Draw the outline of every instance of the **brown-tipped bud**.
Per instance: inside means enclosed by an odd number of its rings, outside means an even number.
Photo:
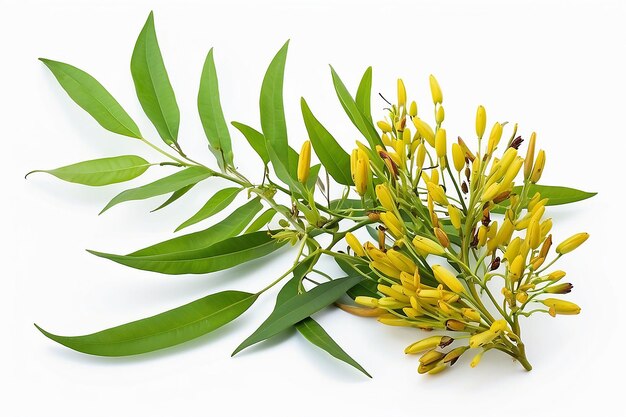
[[[369,211],[367,214],[369,220],[373,222],[378,222],[380,219],[380,212],[376,211]]]
[[[454,349],[453,349],[444,356],[443,361],[445,363],[450,363],[451,367],[456,362],[463,353],[469,349],[469,347],[467,346],[460,346]]]
[[[434,233],[437,238],[439,242],[444,248],[448,248],[450,244],[450,242],[447,234],[441,228],[437,227],[435,228],[434,229]]]
[[[546,237],[546,238],[542,246],[540,251],[539,256],[540,257],[545,259],[547,256],[550,248],[552,244],[552,236],[551,234]]]
[[[438,361],[444,357],[445,356],[442,352],[435,350],[430,350],[424,354],[419,358],[419,362],[423,365],[428,365]]]
[[[494,204],[498,204],[506,200],[510,197],[511,191],[504,191],[496,196],[493,200]]]
[[[454,319],[450,319],[446,321],[446,327],[448,330],[455,331],[463,331],[465,328],[465,323],[459,321]]]
[[[460,145],[463,151],[465,157],[472,162],[474,161],[475,157],[475,156],[471,151],[467,145],[462,139],[460,136],[456,138],[459,145]]]
[[[390,154],[383,150],[379,150],[379,155],[383,160],[393,178],[397,178],[398,176],[398,165],[394,161]]]
[[[492,271],[497,270],[500,266],[501,262],[500,257],[495,257],[491,263],[490,266],[490,271]]]
[[[342,304],[336,304],[339,308],[351,314],[362,317],[378,317],[386,312],[386,310],[379,308],[370,308],[358,307],[350,305]]]
[[[378,243],[380,250],[385,250],[386,246],[386,236],[385,234],[386,228],[381,225],[379,225],[377,229],[378,231]]]
[[[546,294],[547,293],[558,294],[565,294],[570,293],[573,288],[573,284],[569,283],[564,283],[553,286],[550,286],[545,289]]]
[[[520,135],[513,140],[509,146],[510,148],[519,149],[519,148],[524,141],[521,137]]]

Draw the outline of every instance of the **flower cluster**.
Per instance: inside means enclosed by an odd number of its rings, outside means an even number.
[[[450,336],[432,336],[408,346],[404,352],[412,355],[426,351],[420,358],[419,372],[437,373],[453,363],[469,349],[478,349],[470,365],[475,366],[485,351],[495,349],[504,352],[519,360],[526,369],[530,369],[521,339],[520,317],[542,312],[551,314],[578,314],[581,310],[576,304],[549,296],[570,293],[573,284],[561,282],[566,272],[550,269],[560,257],[576,248],[588,238],[587,233],[579,233],[565,240],[552,251],[552,220],[545,217],[547,201],[535,185],[541,178],[546,160],[544,150],[535,151],[537,134],[532,133],[523,158],[518,150],[523,141],[514,125],[509,140],[502,140],[506,123],[495,122],[485,138],[487,120],[485,108],[479,105],[476,115],[477,150],[472,151],[461,137],[448,147],[446,130],[442,127],[445,117],[442,92],[436,79],[431,74],[430,85],[434,107],[435,126],[431,127],[419,113],[415,102],[407,103],[404,82],[398,79],[398,103],[390,107],[388,118],[377,123],[382,132],[383,145],[372,149],[360,142],[352,154],[352,174],[357,192],[364,200],[369,199],[377,208],[370,212],[370,218],[378,222],[378,242],[361,244],[355,234],[347,233],[346,240],[354,255],[367,261],[378,282],[378,296],[358,296],[355,302],[369,309],[349,309],[356,314],[378,317],[379,322],[389,325],[451,331]],[[456,346],[447,352],[440,350],[454,342]],[[492,288],[500,289],[500,296]],[[497,311],[497,318],[489,311]]]

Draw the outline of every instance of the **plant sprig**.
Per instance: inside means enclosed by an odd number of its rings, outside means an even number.
[[[90,186],[102,186],[136,179],[151,167],[172,166],[179,170],[150,183],[121,192],[104,207],[102,213],[121,203],[169,195],[156,211],[182,198],[197,184],[217,176],[232,184],[209,197],[192,217],[182,222],[176,230],[207,220],[231,206],[239,195],[248,195],[248,201],[206,229],[182,235],[124,255],[89,251],[96,255],[130,267],[167,274],[204,274],[223,270],[272,254],[288,243],[297,248],[292,267],[254,292],[225,291],[209,295],[164,313],[88,335],[71,337],[54,335],[37,326],[48,338],[80,352],[104,356],[124,356],[149,352],[182,343],[212,331],[241,316],[265,291],[286,280],[269,317],[232,354],[295,327],[307,340],[369,376],[367,372],[339,346],[311,315],[334,304],[353,314],[376,318],[384,324],[447,331],[453,335],[432,336],[407,347],[406,353],[424,352],[418,371],[435,373],[447,368],[469,349],[480,349],[471,364],[475,366],[484,352],[494,349],[511,355],[530,371],[521,337],[520,318],[545,311],[551,315],[578,313],[578,306],[563,300],[544,298],[537,309],[538,297],[569,292],[571,285],[559,283],[565,273],[546,271],[557,259],[585,241],[586,235],[578,234],[558,246],[554,260],[546,260],[552,243],[551,220],[542,220],[546,206],[579,201],[595,195],[570,188],[537,185],[546,161],[543,151],[534,156],[535,134],[531,138],[525,161],[517,153],[522,141],[516,125],[500,159],[495,156],[506,123],[495,124],[483,149],[486,113],[480,106],[477,115],[477,151],[473,153],[460,137],[448,153],[441,90],[434,76],[430,79],[434,108],[434,129],[418,114],[416,102],[408,103],[404,83],[399,79],[397,104],[391,104],[387,119],[374,124],[371,114],[372,68],[366,69],[354,98],[331,66],[332,81],[339,102],[365,141],[349,154],[316,117],[303,97],[300,106],[308,136],[299,153],[289,145],[282,95],[288,42],[277,52],[265,74],[260,95],[260,130],[236,121],[231,123],[246,139],[264,165],[260,183],[247,178],[236,167],[230,132],[221,107],[218,78],[212,48],[204,61],[198,96],[199,115],[216,168],[201,164],[184,152],[178,140],[179,109],[157,40],[152,12],[137,40],[131,61],[131,71],[139,103],[161,137],[161,145],[145,137],[127,112],[96,79],[80,69],[58,61],[41,59],[71,98],[108,131],[139,140],[166,159],[152,163],[140,156],[124,155],[91,160],[43,171],[63,180]],[[315,267],[321,257],[333,257],[347,276],[337,278]],[[503,282],[501,301],[488,284],[496,278]],[[365,227],[375,240],[362,245],[356,236]],[[331,199],[331,178],[342,191],[339,199]],[[524,164],[523,183],[515,186],[515,178]],[[431,265],[431,257],[439,257],[446,265]],[[491,216],[503,216],[499,228]],[[320,236],[329,236],[329,242],[322,246]],[[312,165],[312,155],[316,155],[321,164]],[[440,351],[453,343],[457,345],[447,352]],[[357,305],[342,300],[347,294]],[[513,238],[517,230],[527,234]],[[305,280],[314,287],[306,290]]]

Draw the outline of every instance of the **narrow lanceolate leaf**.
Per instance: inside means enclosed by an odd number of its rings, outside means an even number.
[[[212,47],[206,58],[202,73],[201,78],[198,96],[198,108],[202,124],[212,152],[214,153],[220,168],[224,169],[225,165],[233,165],[233,155],[231,143],[231,139],[221,106],[216,68],[215,67]]]
[[[225,291],[207,296],[182,306],[157,315],[87,335],[70,337],[54,335],[35,325],[45,336],[71,349],[84,353],[101,356],[125,356],[145,353],[177,345],[211,332],[234,320],[247,310],[257,298],[257,294],[237,291]]]
[[[193,166],[175,173],[169,176],[165,177],[143,186],[123,191],[112,199],[99,214],[101,214],[112,207],[123,202],[146,199],[176,191],[186,186],[197,183],[213,175],[213,172],[205,168]]]
[[[371,378],[371,376],[364,368],[342,349],[322,327],[313,319],[309,317],[296,324],[296,328],[308,341],[322,349],[334,357],[352,366]]]
[[[186,274],[202,274],[227,269],[264,256],[273,252],[285,243],[272,238],[269,232],[261,231],[253,233],[229,238],[204,248],[181,252],[165,253],[161,255],[137,256],[128,256],[89,251],[93,254],[133,268],[173,275]]]
[[[235,198],[242,189],[243,188],[232,187],[226,188],[215,193],[199,211],[190,218],[177,227],[176,231],[177,231],[206,219],[218,213],[227,207]]]
[[[255,332],[237,347],[233,353],[233,355],[246,348],[252,345],[267,339],[279,333],[331,304],[340,298],[349,289],[358,283],[363,278],[356,276],[352,277],[341,278],[319,285],[307,292],[298,295],[275,307],[274,311],[270,315]]]
[[[139,156],[131,155],[123,155],[114,157],[104,158],[86,161],[50,170],[38,170],[32,171],[26,175],[37,172],[45,172],[65,181],[92,186],[102,186],[127,181],[136,178],[145,172],[152,165]]]
[[[353,183],[351,176],[350,163],[350,157],[337,142],[334,138],[315,117],[311,111],[304,98],[301,98],[301,108],[306,128],[310,139],[316,154],[330,176],[331,176],[339,183],[345,185],[352,185]]]
[[[254,217],[262,208],[259,198],[255,198],[237,209],[227,217],[218,223],[204,230],[184,235],[158,243],[134,252],[128,255],[138,257],[160,255],[194,250],[204,248],[223,240],[237,235],[242,232],[247,225],[251,222]]]
[[[528,197],[531,198],[534,194],[538,192],[541,194],[541,198],[548,198],[548,201],[546,205],[550,206],[567,204],[584,200],[594,196],[598,193],[592,192],[587,192],[572,188],[559,186],[554,186],[533,184],[529,186]],[[491,209],[493,212],[500,213],[504,213],[509,204],[508,200]],[[520,194],[522,190],[522,186],[513,187],[512,193]]]
[[[131,59],[131,71],[137,95],[143,110],[154,125],[163,141],[169,144],[175,144],[177,140],[180,119],[180,115],[174,92],[168,76],[157,40],[154,23],[153,13],[151,12],[137,40]]]
[[[372,75],[372,68],[370,65],[365,72],[358,87],[355,99],[356,105],[357,107],[370,123],[372,123],[371,108],[371,97]]]
[[[189,191],[195,186],[195,184],[191,184],[173,192],[167,200],[166,200],[160,205],[150,212],[154,212],[162,209],[166,207],[176,201],[184,195]]]
[[[331,65],[331,72],[335,89],[341,104],[351,121],[363,135],[367,140],[371,148],[375,149],[376,145],[382,146],[382,141],[371,121],[359,110],[355,101],[350,94],[348,90]]]
[[[340,258],[334,258],[339,267],[349,276],[360,276],[365,278],[346,292],[353,300],[358,296],[365,296],[378,298],[379,296],[377,289],[378,277],[370,268],[367,263],[351,264]]]
[[[255,232],[259,230],[270,223],[273,218],[277,213],[275,209],[269,208],[253,221],[248,227],[244,233],[250,233]]]
[[[87,73],[71,65],[56,61],[40,58],[43,63],[49,68],[62,87],[72,99],[76,103],[87,112],[103,127],[112,132],[135,138],[141,138],[141,134],[136,124],[121,106],[113,97],[97,80]]]
[[[265,165],[266,165],[270,162],[269,155],[267,150],[265,138],[262,133],[251,127],[242,123],[236,122],[231,122],[231,124],[241,132],[244,136],[250,145],[260,157]]]

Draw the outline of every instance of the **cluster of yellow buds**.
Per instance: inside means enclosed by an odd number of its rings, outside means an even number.
[[[397,104],[392,104],[387,118],[376,123],[382,132],[382,146],[371,149],[360,143],[352,153],[351,164],[356,191],[376,215],[369,218],[379,223],[377,243],[361,243],[353,233],[347,233],[345,238],[355,257],[369,265],[373,277],[378,281],[377,296],[359,296],[354,300],[360,307],[348,307],[349,312],[378,319],[383,324],[453,332],[461,336],[432,336],[410,345],[404,352],[411,354],[425,352],[419,360],[418,372],[438,373],[454,363],[468,350],[479,349],[470,364],[476,366],[485,351],[494,349],[508,354],[519,360],[526,369],[530,368],[520,336],[520,318],[541,312],[552,315],[580,313],[577,304],[543,295],[570,293],[573,284],[560,282],[565,275],[562,271],[547,271],[557,259],[581,245],[589,235],[579,233],[564,241],[552,252],[552,219],[544,217],[549,200],[535,184],[540,180],[546,163],[545,151],[539,150],[535,155],[536,133],[531,134],[525,156],[520,155],[519,148],[523,141],[514,124],[509,141],[502,140],[507,123],[495,122],[486,138],[486,148],[482,143],[487,124],[486,109],[479,105],[476,114],[476,136],[478,147],[473,152],[461,137],[448,148],[442,92],[437,80],[431,74],[430,82],[435,124],[431,126],[418,111],[416,102],[408,103],[404,82],[398,79]],[[489,284],[495,278],[501,283],[501,295],[492,293]],[[432,265],[429,258],[434,256],[442,260]],[[373,164],[370,158],[380,158],[383,164]],[[483,299],[485,292],[492,306],[488,307]],[[438,350],[454,344],[448,352]],[[491,313],[495,309],[501,317],[497,318]],[[365,193],[373,185],[374,193]]]

